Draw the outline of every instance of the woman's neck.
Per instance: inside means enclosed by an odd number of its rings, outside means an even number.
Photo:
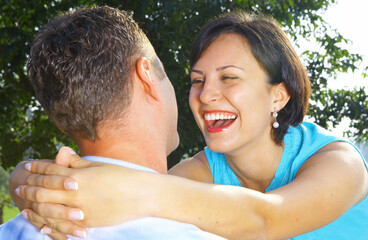
[[[284,145],[280,146],[270,139],[269,141],[263,141],[254,142],[238,150],[231,153],[225,153],[226,158],[230,166],[236,175],[242,186],[255,190],[262,192],[265,192],[266,189],[270,184],[275,175],[277,169],[280,163],[283,153]]]

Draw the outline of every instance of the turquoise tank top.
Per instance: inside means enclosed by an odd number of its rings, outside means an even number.
[[[367,169],[368,169],[367,163],[360,151],[353,144],[342,138],[336,137],[326,130],[312,123],[304,122],[296,127],[290,127],[284,138],[285,145],[282,157],[274,178],[266,190],[268,192],[281,187],[293,181],[298,170],[303,163],[312,155],[317,151],[329,143],[336,141],[344,141],[353,145],[360,154]],[[368,240],[368,194],[364,200],[351,208],[342,216],[333,222],[321,228],[311,232],[290,239],[293,240]],[[212,173],[213,179],[215,184],[241,186],[240,182],[229,165],[224,154],[211,151],[207,146],[205,152]]]

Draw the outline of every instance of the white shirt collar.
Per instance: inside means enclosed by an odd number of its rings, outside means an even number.
[[[96,156],[84,156],[83,159],[94,162],[98,162],[112,164],[121,166],[137,170],[150,172],[157,173],[159,173],[158,172],[152,169],[145,167],[132,163],[121,160],[114,159]]]

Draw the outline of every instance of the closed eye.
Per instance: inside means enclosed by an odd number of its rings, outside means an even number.
[[[191,85],[193,85],[203,83],[203,79],[195,79],[191,80]]]
[[[221,77],[221,80],[233,80],[240,79],[238,77],[234,76],[229,76],[225,75]]]

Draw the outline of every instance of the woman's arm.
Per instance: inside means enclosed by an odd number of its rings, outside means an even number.
[[[146,209],[152,210],[148,206],[153,207],[154,203],[146,204],[147,194],[155,195],[149,191],[148,186],[154,185],[154,179],[158,174],[134,170],[116,165],[93,162],[88,161],[81,158],[77,155],[71,155],[66,151],[61,150],[57,155],[56,160],[59,158],[68,159],[70,164],[69,168],[52,163],[38,161],[28,162],[26,168],[32,172],[26,180],[26,185],[22,185],[18,187],[18,195],[27,201],[31,201],[30,208],[34,211],[26,210],[29,219],[37,218],[37,220],[48,221],[49,219],[82,220],[77,223],[88,227],[97,227],[115,225],[130,220],[145,216]],[[70,211],[79,210],[80,208],[86,217],[83,219],[73,219]],[[68,182],[78,183],[78,189],[74,191],[66,191],[66,187]],[[144,202],[145,210],[139,211],[139,208],[130,207],[135,206],[143,205]],[[73,235],[70,229],[66,232],[64,227],[58,230],[62,232]],[[121,199],[125,199],[126,205],[121,206]]]
[[[352,146],[346,143],[338,142],[328,145],[319,151],[302,166],[293,182],[283,187],[267,193],[262,193],[245,188],[237,187],[201,184],[179,178],[161,179],[161,184],[166,186],[160,190],[160,208],[157,212],[157,216],[174,219],[180,221],[193,223],[203,229],[231,239],[284,239],[305,233],[324,226],[338,218],[351,207],[361,201],[367,194],[367,171],[360,156]]]
[[[68,192],[59,191],[65,189],[67,180],[76,181],[71,179],[79,179],[79,183],[87,182],[86,187],[78,190],[78,197],[86,195],[85,199],[92,198],[96,199],[93,203],[98,202],[97,196],[87,196],[91,191],[98,188],[98,183],[103,181],[106,185],[103,192],[107,199],[112,199],[117,198],[117,191],[111,186],[111,182],[123,182],[119,179],[121,175],[125,178],[130,170],[113,165],[105,164],[100,164],[98,169],[96,163],[92,163],[82,159],[76,155],[70,155],[62,149],[56,158],[56,162],[64,161],[63,165],[73,167],[68,169],[64,167],[53,164],[53,161],[42,163],[38,161],[32,163],[28,163],[32,172],[27,171],[24,165],[16,167],[11,178],[14,191],[20,185],[19,192],[23,199],[14,194],[14,198],[22,206],[25,202],[32,203],[27,207],[36,211],[34,212],[27,210],[28,215],[32,218],[37,218],[37,222],[44,218],[41,222],[45,222],[47,218],[65,219],[69,219],[69,208],[63,205],[67,205],[78,206],[65,200],[73,198]],[[181,162],[169,171],[173,174],[190,179],[209,183],[213,182],[211,174],[203,152],[197,154],[192,158],[185,160]],[[124,221],[125,217],[121,216],[120,220],[115,221],[111,221],[112,218],[101,212],[101,216],[92,217],[87,212],[87,220],[82,223],[89,227],[108,225],[120,223]],[[96,204],[92,205],[92,201],[87,202],[89,203],[81,204],[81,209],[93,209]],[[88,177],[93,175],[96,180],[92,184]],[[109,172],[109,177],[97,173]],[[119,171],[112,171],[107,169],[111,167]],[[111,204],[109,202],[110,210],[115,211]],[[70,202],[80,202],[80,200],[70,200]],[[93,164],[94,168],[90,168],[89,164]],[[82,174],[82,167],[86,168]],[[103,176],[99,181],[98,176]],[[55,190],[50,192],[46,189]],[[83,193],[84,190],[89,193]],[[127,215],[128,219],[132,217]],[[141,172],[136,173],[146,174]],[[113,175],[114,172],[118,174]],[[39,187],[48,188],[43,189]],[[93,212],[98,213],[98,211]]]
[[[38,196],[38,201],[57,202],[80,208],[84,211],[89,226],[101,226],[105,224],[117,223],[143,216],[153,216],[167,218],[194,224],[207,231],[232,239],[250,239],[255,238],[282,239],[302,234],[326,225],[339,217],[350,208],[362,200],[367,193],[367,172],[359,155],[348,143],[332,143],[322,149],[303,164],[296,177],[292,183],[268,193],[262,193],[245,188],[232,186],[222,186],[197,182],[173,176],[145,173],[119,167],[98,166],[77,171],[70,168],[69,177],[77,180],[80,185],[80,189],[67,199],[62,199],[50,190],[45,189]],[[20,194],[30,200],[36,195],[37,189],[32,187],[23,187]],[[44,163],[36,163],[31,165],[33,171],[43,173]],[[88,181],[92,178],[98,180],[92,191],[88,189]],[[90,197],[94,197],[94,206],[90,206]],[[125,183],[111,185],[111,182]],[[101,177],[104,172],[110,172]],[[132,210],[140,209],[138,213]],[[106,222],[102,219],[107,218]]]

